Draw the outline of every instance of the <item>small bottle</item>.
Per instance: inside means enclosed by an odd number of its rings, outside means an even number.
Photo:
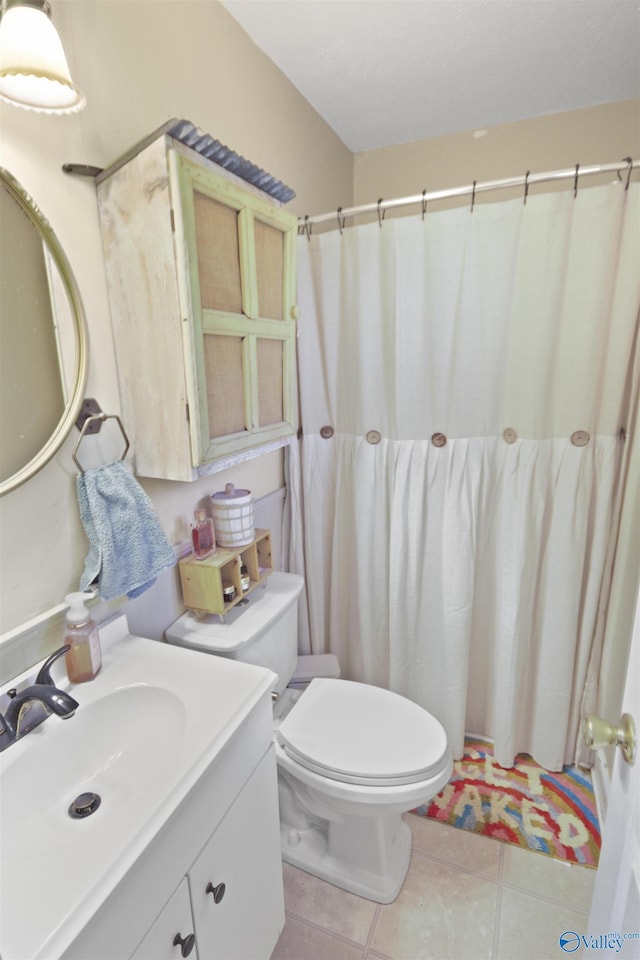
[[[64,643],[72,646],[65,656],[66,667],[69,680],[74,683],[78,683],[92,680],[100,670],[102,661],[100,643],[97,627],[90,615],[85,605],[86,600],[91,599],[91,594],[77,592],[65,596],[65,603],[70,607],[67,613]]]
[[[223,581],[222,585],[223,599],[224,603],[229,603],[236,598],[236,587],[231,583]]]
[[[192,535],[193,551],[196,559],[201,560],[211,555],[216,549],[215,537],[213,523],[212,519],[207,516],[204,509],[199,509],[195,511],[195,523],[192,527]]]

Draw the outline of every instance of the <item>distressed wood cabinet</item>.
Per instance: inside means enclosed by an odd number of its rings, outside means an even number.
[[[137,474],[171,480],[192,480],[242,455],[283,442],[297,431],[295,265],[297,218],[278,203],[164,133],[101,173],[97,179],[98,201],[123,417],[132,440]]]

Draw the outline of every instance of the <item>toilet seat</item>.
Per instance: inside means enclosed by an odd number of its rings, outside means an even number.
[[[290,759],[311,771],[330,780],[373,787],[387,787],[407,785],[431,779],[448,763],[448,751],[445,731],[439,722],[425,710],[409,700],[386,689],[351,681],[331,679],[313,679],[307,690],[276,729],[276,739]]]

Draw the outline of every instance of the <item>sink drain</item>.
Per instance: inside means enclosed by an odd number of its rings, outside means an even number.
[[[101,799],[98,794],[91,792],[87,792],[81,794],[73,800],[68,810],[69,816],[75,819],[80,819],[88,817],[98,809],[101,803]]]

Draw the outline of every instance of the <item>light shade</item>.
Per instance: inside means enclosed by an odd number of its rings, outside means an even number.
[[[49,113],[71,113],[82,109],[85,104],[84,96],[73,84],[61,41],[50,16],[50,7],[47,0],[7,0],[0,24],[0,99],[25,109]]]

